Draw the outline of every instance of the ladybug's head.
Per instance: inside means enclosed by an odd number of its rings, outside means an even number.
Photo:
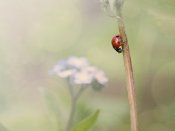
[[[122,48],[119,48],[115,49],[118,53],[122,53],[123,49]]]

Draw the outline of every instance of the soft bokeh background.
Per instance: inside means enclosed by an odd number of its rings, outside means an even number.
[[[112,48],[110,43],[112,36],[118,33],[117,24],[115,18],[110,18],[102,11],[98,0],[4,0],[0,0],[0,96],[0,114],[1,130],[4,131],[3,126],[12,131],[56,131],[61,126],[59,123],[65,124],[67,118],[69,106],[69,99],[66,82],[56,77],[49,76],[48,72],[59,59],[68,57],[73,55],[86,57],[92,64],[104,70],[109,78],[109,84],[103,91],[99,92],[88,91],[80,101],[79,113],[83,115],[97,109],[102,110],[94,131],[130,131],[129,113],[126,88],[124,67],[121,54],[117,54]],[[175,39],[175,0],[155,0],[151,1],[145,0],[126,0],[123,12],[133,61],[137,93],[139,112],[140,125],[142,131],[175,131]]]

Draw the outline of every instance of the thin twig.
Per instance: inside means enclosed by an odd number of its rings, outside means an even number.
[[[127,79],[127,85],[128,97],[130,109],[131,128],[131,131],[139,131],[138,118],[137,108],[136,101],[136,95],[134,81],[133,71],[132,67],[132,63],[130,53],[129,47],[127,39],[127,36],[125,32],[125,28],[123,20],[121,14],[120,15],[120,16],[118,20],[119,33],[120,33],[122,40],[123,47],[122,45],[123,51],[123,56],[125,68]]]

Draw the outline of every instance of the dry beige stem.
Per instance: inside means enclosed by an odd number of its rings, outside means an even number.
[[[105,9],[107,13],[111,16],[115,16],[117,18],[119,30],[120,35],[122,39],[122,43],[123,55],[124,63],[125,67],[127,84],[128,98],[130,109],[131,128],[131,131],[139,131],[138,120],[137,108],[136,103],[136,95],[134,81],[133,73],[132,64],[129,47],[127,39],[127,34],[126,36],[124,24],[122,16],[122,9],[124,2],[124,0],[100,0],[102,5],[103,9]]]
[[[123,22],[122,19],[118,20],[119,33],[120,33],[122,40],[123,47],[122,45],[123,51],[123,56],[125,68],[127,80],[127,84],[128,98],[130,107],[130,111],[131,127],[131,131],[139,131],[138,120],[137,108],[136,101],[136,93],[135,89],[134,80],[132,64],[130,53],[127,37],[127,36],[125,32],[124,22]]]

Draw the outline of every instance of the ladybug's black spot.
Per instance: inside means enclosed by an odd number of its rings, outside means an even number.
[[[122,48],[118,48],[116,49],[115,49],[118,53],[122,53],[123,49],[122,51]]]

